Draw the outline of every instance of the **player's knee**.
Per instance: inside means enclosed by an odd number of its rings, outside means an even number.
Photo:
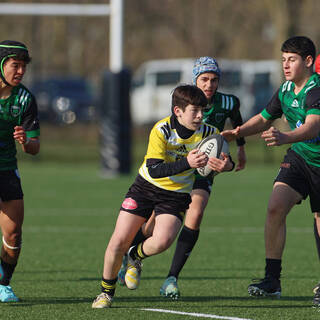
[[[109,252],[111,252],[115,255],[124,255],[128,249],[128,245],[127,241],[119,239],[113,241],[110,241],[108,247]]]
[[[156,251],[159,252],[159,253],[164,251],[169,248],[173,240],[170,236],[164,236],[160,238],[159,238],[156,243]]]
[[[278,219],[285,218],[286,216],[285,210],[279,205],[273,204],[269,204],[268,208],[267,213],[269,217],[270,218],[274,218]]]

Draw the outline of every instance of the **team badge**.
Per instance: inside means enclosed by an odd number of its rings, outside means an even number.
[[[10,108],[10,112],[13,117],[18,117],[21,113],[21,108],[20,106],[12,105]]]

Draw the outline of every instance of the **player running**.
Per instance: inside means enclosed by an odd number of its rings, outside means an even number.
[[[92,305],[93,308],[105,308],[110,307],[114,296],[118,272],[120,268],[123,255],[127,252],[136,233],[155,211],[155,222],[152,235],[144,241],[130,248],[128,255],[128,268],[125,281],[129,289],[136,289],[139,285],[141,269],[141,261],[150,256],[158,254],[170,247],[181,227],[185,212],[191,201],[190,194],[194,180],[194,169],[202,167],[208,163],[211,169],[219,172],[231,170],[233,165],[229,158],[226,154],[223,159],[209,158],[202,152],[198,153],[196,147],[200,141],[210,134],[219,132],[215,127],[202,123],[203,109],[207,104],[206,98],[202,91],[195,86],[186,85],[175,88],[172,97],[172,115],[157,122],[151,131],[146,156],[135,181],[131,186],[121,207],[116,226],[105,253],[103,275],[101,286],[101,292],[94,301]]]
[[[163,296],[178,299],[180,295],[180,291],[177,284],[178,277],[183,267],[190,255],[199,237],[200,227],[204,212],[209,199],[213,183],[213,176],[212,174],[207,177],[203,177],[196,173],[196,177],[191,195],[192,201],[186,214],[184,225],[180,233],[169,272],[166,279],[160,289],[160,294]],[[204,112],[203,121],[218,128],[222,132],[226,121],[229,118],[234,129],[243,123],[240,111],[240,101],[236,96],[222,93],[217,91],[221,74],[219,66],[216,60],[211,57],[200,57],[195,62],[193,69],[193,76],[192,78],[193,84],[202,90],[207,98],[208,104]],[[244,169],[246,162],[246,158],[244,146],[245,142],[244,138],[240,138],[236,140],[238,148],[238,163],[235,171]]]
[[[22,242],[22,227],[24,216],[24,209],[23,194],[19,175],[17,167],[16,150],[16,146],[15,142],[18,142],[24,152],[34,155],[38,153],[40,148],[39,137],[40,133],[36,102],[34,97],[27,88],[22,85],[21,82],[26,71],[26,66],[31,60],[26,46],[21,42],[7,40],[0,42],[0,223],[2,234],[1,263],[0,266],[0,302],[15,302],[19,300],[9,284],[18,261]]]

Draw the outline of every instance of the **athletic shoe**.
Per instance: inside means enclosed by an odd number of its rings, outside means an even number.
[[[93,302],[92,304],[92,308],[110,308],[112,303],[112,297],[106,293],[103,292],[99,294]]]
[[[11,286],[7,285],[9,286],[0,285],[0,301],[3,302],[18,302],[19,300],[17,296],[14,293],[11,287]]]
[[[313,302],[314,306],[319,307],[320,307],[320,283],[318,284],[314,287],[313,291],[315,295],[314,296]]]
[[[130,255],[130,250],[129,248],[128,255],[128,261],[127,270],[125,276],[125,283],[129,290],[136,290],[139,285],[142,266],[141,260],[137,259],[133,260]]]
[[[250,284],[248,287],[248,293],[252,296],[256,296],[273,297],[280,298],[281,294],[281,287],[280,280],[275,278],[271,276],[267,276],[263,279],[257,280],[257,283]]]
[[[128,257],[126,253],[123,257],[122,262],[121,268],[120,269],[118,273],[118,284],[122,286],[126,285],[125,284],[125,276],[127,269],[128,261]]]
[[[176,277],[172,276],[169,276],[164,282],[161,288],[160,289],[160,295],[166,297],[172,298],[173,300],[177,300],[180,296],[180,292],[178,286]]]

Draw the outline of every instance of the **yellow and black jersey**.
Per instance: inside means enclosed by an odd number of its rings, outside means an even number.
[[[198,130],[194,132],[191,136],[185,139],[180,137],[171,117],[166,117],[155,124],[150,133],[147,153],[144,158],[144,161],[139,170],[139,174],[146,180],[152,184],[162,189],[178,192],[189,193],[192,191],[192,187],[194,180],[194,169],[190,168],[177,174],[172,175],[159,178],[152,178],[149,173],[147,162],[148,159],[159,159],[166,163],[172,163],[180,160],[186,157],[191,150],[195,149],[201,140],[214,133],[219,133],[218,129],[210,125],[203,123]]]

